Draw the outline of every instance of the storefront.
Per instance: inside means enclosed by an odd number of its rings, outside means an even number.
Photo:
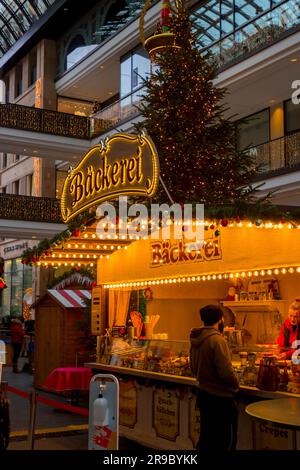
[[[298,393],[293,393],[293,376],[289,370],[289,383],[283,381],[284,365],[292,366],[290,362],[278,362],[280,375],[275,386],[263,391],[256,388],[256,377],[249,382],[249,362],[244,364],[242,353],[255,353],[256,363],[254,372],[257,376],[260,361],[264,356],[277,354],[276,341],[281,326],[287,315],[289,304],[299,296],[300,253],[299,230],[287,224],[254,226],[246,222],[229,224],[226,228],[211,229],[205,230],[205,245],[197,252],[186,252],[182,241],[140,240],[131,244],[126,251],[115,253],[109,258],[98,262],[98,287],[93,294],[102,308],[94,308],[94,329],[98,310],[98,321],[105,322],[111,333],[101,338],[98,362],[90,365],[96,371],[113,372],[120,380],[120,433],[147,446],[164,449],[184,449],[196,447],[200,418],[195,405],[196,382],[189,369],[189,335],[191,328],[200,326],[199,308],[209,303],[222,305],[229,332],[241,332],[242,343],[231,341],[233,355],[233,364],[241,380],[240,423],[238,449],[252,449],[252,431],[251,422],[244,412],[245,404],[259,399],[291,396],[300,397]],[[271,424],[267,430],[262,426],[256,428],[256,448],[293,448],[294,438],[289,431],[282,432]],[[140,291],[146,298],[146,312],[140,315],[131,311],[132,292]],[[125,334],[119,329],[127,330],[129,317],[134,325],[136,338],[132,339],[130,330]],[[152,330],[149,323],[158,321]],[[234,289],[236,300],[231,300]]]
[[[1,316],[3,317],[11,315],[23,315],[25,319],[28,312],[29,314],[29,307],[32,301],[32,267],[21,264],[21,255],[23,251],[33,244],[31,241],[21,242],[14,241],[1,246],[1,255],[4,260],[4,271],[3,275],[7,287],[1,291]]]
[[[120,433],[144,445],[159,449],[191,449],[195,447],[199,433],[200,416],[196,408],[197,383],[189,368],[189,336],[191,328],[200,326],[199,309],[206,304],[222,305],[227,329],[225,333],[232,349],[233,363],[241,382],[239,449],[252,449],[251,420],[244,412],[245,404],[259,399],[287,396],[300,397],[300,392],[297,381],[300,370],[293,368],[291,362],[276,362],[271,382],[256,388],[260,361],[277,353],[276,339],[291,302],[300,296],[299,287],[300,265],[299,224],[282,220],[276,223],[259,219],[249,220],[234,216],[227,220],[219,217],[208,221],[196,220],[203,227],[204,244],[187,245],[188,226],[194,223],[190,220],[180,227],[171,221],[167,224],[172,235],[166,236],[158,223],[151,218],[136,223],[137,233],[124,234],[124,229],[134,223],[133,217],[121,218],[120,213],[111,221],[103,221],[104,213],[97,209],[97,213],[81,219],[53,239],[26,253],[25,266],[34,264],[47,268],[79,268],[84,265],[97,266],[97,284],[92,293],[92,333],[98,336],[97,362],[85,364],[96,372],[101,371],[115,374],[120,381]],[[63,220],[70,224],[89,209],[119,196],[134,195],[150,198],[154,195],[158,184],[159,168],[158,156],[151,140],[146,136],[135,136],[116,134],[103,145],[93,147],[67,176],[62,193],[61,207]],[[272,426],[266,430],[260,426],[256,431],[257,448],[289,448],[296,439]],[[156,236],[149,237],[147,228],[156,227]],[[175,239],[174,234],[179,229],[180,237]]]

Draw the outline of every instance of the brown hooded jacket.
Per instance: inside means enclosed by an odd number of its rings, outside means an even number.
[[[194,329],[192,329],[190,336],[191,347],[190,352],[190,361],[192,373],[197,377],[199,389],[214,395],[228,397],[233,397],[238,390],[239,386],[237,377],[234,373],[231,362],[231,357],[229,349],[225,339],[222,334],[211,326]]]

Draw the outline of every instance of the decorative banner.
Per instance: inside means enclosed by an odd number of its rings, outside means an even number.
[[[120,382],[120,398],[119,421],[121,425],[131,428],[133,428],[137,422],[137,389],[133,380],[129,380],[128,382],[123,382],[125,381]]]
[[[189,437],[193,444],[193,446],[195,449],[198,442],[200,434],[200,413],[196,405],[196,395],[193,395],[189,400],[189,431]]]
[[[157,436],[174,442],[179,434],[179,408],[180,404],[179,399],[174,392],[166,390],[155,390],[153,393],[153,411],[152,424]]]
[[[254,450],[295,450],[296,440],[295,431],[286,428],[282,428],[273,424],[269,422],[255,422],[253,427],[254,431]]]
[[[159,162],[157,152],[151,139],[144,135],[116,134],[110,138],[91,148],[76,167],[69,173],[64,183],[61,201],[62,220],[66,223],[78,214],[93,206],[110,199],[114,199],[119,196],[132,195],[152,197],[157,189],[159,177]]]
[[[164,241],[156,241],[151,243],[150,248],[150,267],[156,267],[166,265],[171,265],[185,263],[191,263],[207,261],[214,261],[222,258],[221,243],[220,237],[207,238],[205,244],[197,251],[189,249],[188,244],[185,244],[184,240]]]

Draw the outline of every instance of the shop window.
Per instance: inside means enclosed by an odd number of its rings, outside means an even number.
[[[36,82],[37,78],[37,54],[36,50],[35,50],[31,52],[29,56],[29,86],[33,85]]]
[[[23,88],[23,72],[22,63],[20,64],[18,64],[16,68],[15,81],[15,98],[22,94]]]
[[[93,105],[91,102],[87,101],[72,99],[70,98],[58,97],[57,104],[57,110],[64,113],[77,115],[84,116],[90,116],[93,112]]]
[[[284,102],[285,116],[285,129],[286,133],[290,133],[295,131],[300,130],[300,104],[294,104],[291,100]]]
[[[7,153],[3,153],[2,160],[2,169],[5,169],[7,166]]]
[[[15,155],[15,162],[18,162],[20,159],[20,155],[16,154],[18,155]]]
[[[6,186],[4,187],[2,187],[2,194],[6,194]]]
[[[27,195],[30,196],[34,196],[34,186],[33,182],[34,182],[33,174],[31,174],[27,176],[26,181],[27,179],[26,183],[27,189],[26,187]]]
[[[238,148],[242,150],[249,147],[254,147],[270,141],[270,122],[269,109],[267,109],[247,117],[243,119],[243,122],[239,122],[237,127],[238,129]]]
[[[13,194],[18,195],[19,195],[20,188],[20,184],[19,180],[17,180],[13,182]]]
[[[5,89],[5,102],[8,103],[9,103],[10,99],[9,101],[9,77],[7,77],[4,79]]]
[[[12,315],[22,315],[24,312],[24,304],[25,306],[24,297],[32,288],[32,267],[22,265],[20,258],[4,261],[4,275],[7,287],[7,288],[2,291],[2,299],[1,304],[3,316]]]
[[[121,59],[121,88],[120,86],[121,94],[121,98],[126,96],[134,92],[138,88],[142,87],[144,80],[150,76],[150,61],[148,56],[146,52],[143,47],[139,47],[128,54]]]

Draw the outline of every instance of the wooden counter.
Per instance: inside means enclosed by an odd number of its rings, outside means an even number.
[[[93,369],[133,376],[149,379],[160,380],[158,381],[168,382],[195,387],[197,387],[197,380],[193,377],[189,377],[166,374],[160,373],[144,370],[114,366],[98,363],[84,363],[85,366]],[[241,385],[240,388],[241,393],[253,396],[272,399],[279,398],[290,398],[288,397],[300,398],[300,394],[295,394],[287,392],[281,391],[269,391],[261,390],[255,387]]]
[[[164,450],[171,450],[194,449],[199,436],[200,424],[200,415],[196,405],[197,382],[196,378],[172,375],[137,369],[90,362],[84,364],[96,373],[111,373],[119,379],[120,387],[120,434],[147,447]],[[256,388],[242,385],[237,400],[239,412],[238,450],[249,450],[253,448],[252,419],[245,413],[245,409],[248,404],[268,399],[281,398],[300,398],[300,395],[279,391],[273,392],[260,390]],[[271,425],[256,429],[257,438],[255,442],[256,448],[264,448],[269,445],[281,448],[290,444],[290,436],[281,436]],[[275,442],[265,441],[271,436]]]

